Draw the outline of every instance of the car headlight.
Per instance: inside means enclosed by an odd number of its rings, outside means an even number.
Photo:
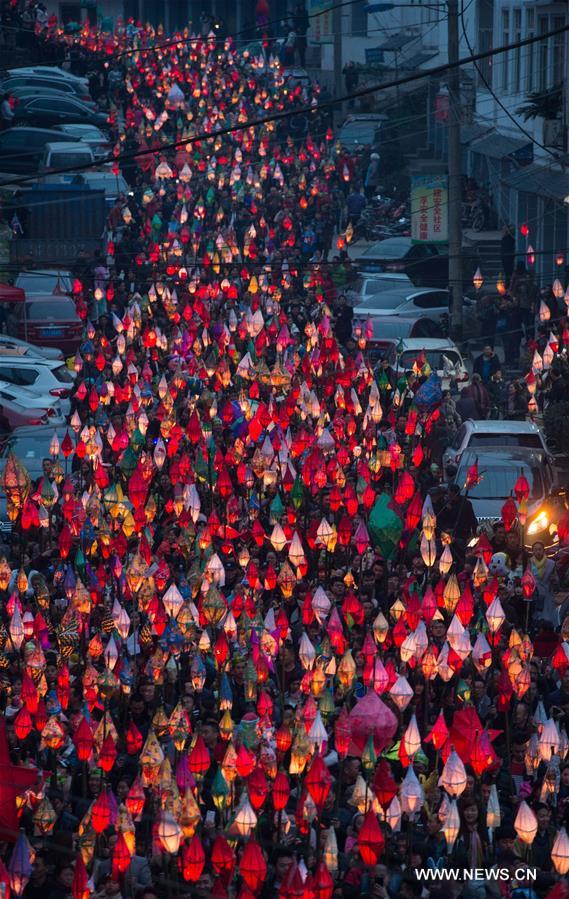
[[[537,533],[542,530],[548,528],[549,524],[549,518],[547,512],[543,511],[537,515],[529,525],[527,531],[528,535],[532,535]]]

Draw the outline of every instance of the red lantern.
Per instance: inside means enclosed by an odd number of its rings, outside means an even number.
[[[142,735],[135,723],[131,720],[126,732],[126,739],[127,753],[130,755],[137,755],[142,749],[144,740]]]
[[[293,738],[290,728],[286,725],[282,724],[277,730],[275,736],[277,750],[284,755],[291,747]]]
[[[92,805],[91,810],[91,823],[96,833],[101,834],[111,824],[111,809],[108,796],[104,789]]]
[[[398,786],[392,775],[390,766],[386,759],[381,758],[377,765],[373,781],[373,789],[378,801],[384,809],[387,809],[398,790]]]
[[[521,499],[527,500],[529,496],[530,490],[530,486],[526,478],[522,473],[518,478],[514,487],[514,490],[518,504],[523,500]]]
[[[211,762],[210,756],[202,737],[198,735],[191,751],[188,757],[188,765],[195,778],[199,780],[204,777],[210,766]]]
[[[179,868],[185,881],[192,882],[198,882],[205,864],[205,854],[202,843],[197,833],[187,845],[183,846],[180,856],[178,860]]]
[[[325,801],[331,788],[332,779],[328,769],[325,764],[321,756],[316,755],[305,778],[305,784],[306,788],[314,802],[318,811],[321,812]]]
[[[514,500],[510,496],[504,504],[501,511],[502,518],[506,531],[511,531],[517,520],[517,509]]]
[[[214,871],[228,883],[232,876],[236,862],[235,854],[225,835],[221,834],[216,837],[211,852],[211,861]]]
[[[340,759],[346,759],[351,741],[351,726],[348,713],[345,707],[343,707],[336,721],[334,732],[335,744],[336,750]]]
[[[108,733],[102,745],[99,755],[99,765],[107,774],[111,771],[114,765],[117,755],[117,750],[111,733]]]
[[[250,839],[244,849],[239,866],[239,873],[244,881],[253,893],[257,893],[265,879],[267,871],[267,865],[261,850],[258,844],[254,839]]]
[[[18,740],[23,741],[27,738],[31,731],[33,726],[32,718],[27,708],[24,706],[19,711],[14,721],[14,729]]]
[[[248,788],[251,804],[256,812],[262,807],[267,797],[269,790],[266,777],[261,767],[258,764],[248,779]]]
[[[324,861],[320,861],[312,879],[312,891],[314,899],[331,899],[334,888],[334,881]]]
[[[256,757],[252,752],[243,745],[241,745],[237,751],[236,762],[236,770],[240,777],[247,778],[252,772],[256,766]]]
[[[78,853],[75,864],[72,885],[72,893],[73,899],[89,899],[90,894],[90,890],[88,881],[89,879],[81,853]]]
[[[281,771],[277,775],[274,782],[271,794],[273,802],[273,806],[276,811],[280,811],[285,809],[290,796],[290,785],[287,777],[285,773]]]
[[[126,872],[130,865],[131,861],[131,855],[123,833],[119,832],[117,837],[117,841],[113,850],[112,871],[113,879],[119,881],[121,876]]]
[[[525,599],[529,601],[535,592],[537,585],[537,583],[530,566],[528,565],[521,579],[521,583]]]
[[[384,847],[384,838],[378,823],[377,817],[374,811],[370,808],[366,815],[358,837],[358,846],[361,857],[364,863],[369,866],[376,865],[378,862]]]
[[[87,719],[83,717],[74,735],[73,740],[76,748],[79,761],[86,763],[90,759],[94,744],[94,739],[92,731]]]

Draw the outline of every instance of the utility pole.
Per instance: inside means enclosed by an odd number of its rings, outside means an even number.
[[[342,8],[336,3],[333,8],[333,17],[332,21],[333,33],[333,57],[334,75],[333,82],[334,88],[333,92],[334,98],[341,97],[343,92],[342,77],[342,70],[343,66],[342,53]],[[342,110],[342,105],[340,102],[337,106],[333,107],[335,114],[335,120],[341,118]]]
[[[461,161],[461,109],[460,86],[458,20],[458,0],[447,0],[448,12],[448,59],[449,65],[448,82],[449,96],[448,119],[448,204],[449,252],[449,281],[451,324],[451,333],[454,339],[461,341],[463,336],[462,281],[462,184]]]

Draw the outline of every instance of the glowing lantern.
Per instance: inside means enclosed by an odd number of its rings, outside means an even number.
[[[467,783],[467,777],[465,767],[460,758],[453,748],[443,768],[439,782],[450,796],[456,797],[460,796],[465,790]]]
[[[358,848],[362,859],[365,864],[369,866],[376,865],[378,862],[384,847],[384,838],[375,813],[371,807],[366,814],[358,836]]]
[[[163,812],[158,824],[157,835],[165,851],[172,855],[176,855],[179,848],[182,836],[182,831],[180,826],[176,820],[168,810]]]
[[[185,845],[182,849],[179,859],[179,864],[180,870],[185,881],[190,882],[198,882],[205,865],[205,852],[201,841],[198,835],[194,835],[189,844]]]
[[[514,827],[520,840],[528,845],[532,844],[537,833],[538,827],[538,822],[535,814],[525,801],[522,801],[519,806],[514,823]]]
[[[556,871],[559,875],[563,876],[569,873],[569,838],[565,829],[562,827],[558,832],[555,838],[551,851],[551,858]]]

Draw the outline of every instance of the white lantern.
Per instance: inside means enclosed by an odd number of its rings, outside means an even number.
[[[424,801],[424,791],[415,773],[412,764],[408,769],[400,789],[400,799],[402,811],[408,815],[413,815],[421,809]]]
[[[521,841],[529,845],[533,844],[538,828],[538,822],[535,814],[525,801],[521,801],[514,823],[514,827]]]
[[[562,876],[566,875],[569,871],[569,838],[565,828],[561,828],[557,834],[551,852],[551,858],[556,871]]]
[[[444,766],[439,781],[439,785],[444,787],[448,794],[455,797],[461,796],[467,786],[467,777],[465,768],[462,761],[453,748]]]
[[[421,749],[421,738],[415,714],[413,714],[403,736],[404,747],[407,755],[411,758]]]
[[[445,818],[443,829],[449,851],[451,851],[458,836],[460,829],[460,818],[456,801],[454,799],[450,804],[448,812]]]
[[[168,811],[164,811],[158,825],[157,835],[166,852],[172,855],[176,855],[179,848],[182,836],[182,829],[172,814]]]
[[[496,784],[492,784],[490,791],[487,808],[486,825],[489,828],[495,829],[501,825],[501,814]]]

